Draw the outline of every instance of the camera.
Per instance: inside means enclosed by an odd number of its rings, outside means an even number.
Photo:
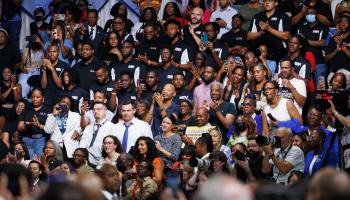
[[[201,159],[194,157],[190,159],[189,164],[189,165],[193,167],[204,168],[209,168],[209,167],[211,163],[209,159]]]
[[[245,161],[246,157],[246,155],[245,155],[241,152],[240,151],[236,151],[233,155],[236,159],[241,161]]]
[[[36,40],[36,36],[26,36],[25,39],[27,42],[35,42]]]
[[[260,135],[256,137],[256,142],[261,146],[268,145],[270,144],[275,147],[281,147],[281,139],[279,137],[275,136],[264,136]]]
[[[68,106],[64,104],[59,104],[58,109],[62,112],[68,112]]]
[[[59,160],[55,158],[49,162],[49,167],[50,171],[51,171],[63,164],[63,161]]]

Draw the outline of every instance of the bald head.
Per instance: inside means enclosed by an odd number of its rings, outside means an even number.
[[[163,88],[162,93],[163,98],[164,96],[164,100],[169,100],[175,97],[176,93],[176,89],[174,85],[170,83],[166,84]]]
[[[203,10],[200,8],[194,8],[191,13],[191,23],[192,25],[196,25],[200,24],[203,16]]]
[[[197,126],[199,126],[200,127],[205,125],[208,124],[209,118],[208,110],[206,108],[202,107],[201,107],[199,108],[198,108],[196,112],[196,116]]]

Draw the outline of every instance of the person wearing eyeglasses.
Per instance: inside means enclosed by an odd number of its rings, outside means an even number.
[[[294,119],[298,120],[301,125],[303,122],[301,116],[292,101],[288,99],[286,99],[278,95],[278,90],[279,86],[277,82],[275,81],[268,81],[264,84],[263,89],[264,95],[266,96],[268,104],[265,106],[264,111],[266,113],[267,121],[269,125],[270,133],[270,135],[275,135],[276,133],[276,126],[277,128],[279,122],[290,121],[288,120]]]

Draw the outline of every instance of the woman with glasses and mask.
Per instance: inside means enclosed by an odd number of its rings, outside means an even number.
[[[270,135],[275,135],[276,133],[276,129],[279,121],[287,121],[293,119],[294,119],[298,120],[301,125],[303,122],[301,117],[293,102],[291,100],[283,98],[278,95],[278,90],[279,86],[277,82],[275,81],[268,81],[264,84],[263,88],[263,92],[266,97],[267,101],[267,105],[264,107],[264,111],[266,115],[269,126],[270,132],[269,130]]]

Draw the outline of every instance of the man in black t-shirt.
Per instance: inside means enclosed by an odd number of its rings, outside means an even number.
[[[313,8],[308,8],[305,14],[307,23],[302,25],[303,26],[298,27],[296,32],[304,37],[307,41],[309,45],[309,49],[313,54],[315,58],[316,63],[315,76],[314,80],[316,85],[318,84],[318,80],[319,76],[327,77],[327,76],[329,72],[327,65],[325,63],[324,53],[326,41],[328,33],[328,28],[327,28],[321,23],[319,21],[316,16],[317,14],[316,10]]]
[[[229,53],[235,55],[239,55],[242,51],[243,48],[244,52],[246,52],[247,48],[247,32],[242,29],[242,24],[243,20],[244,20],[242,16],[238,14],[237,14],[232,17],[232,29],[228,32],[222,35],[221,40],[227,45],[229,49]]]
[[[350,64],[349,66],[350,60],[350,18],[348,15],[344,15],[339,18],[339,20],[337,26],[339,29],[339,33],[333,37],[330,40],[326,50],[326,54],[325,59],[326,61],[329,65],[332,72],[335,72],[340,69],[343,68],[349,71],[350,71]]]
[[[183,34],[184,42],[190,46],[192,47],[196,47],[194,48],[194,52],[195,54],[198,50],[198,46],[197,44],[201,37],[204,31],[204,26],[202,25],[203,11],[201,8],[194,8],[191,13],[191,20],[189,24],[183,27]]]
[[[164,47],[161,52],[162,67],[156,70],[160,78],[158,84],[159,87],[161,88],[168,83],[171,83],[173,79],[174,74],[181,73],[183,72],[175,66],[173,64],[173,52],[171,47]]]
[[[176,89],[176,96],[174,97],[174,101],[179,105],[180,100],[185,99],[193,100],[193,92],[186,89],[185,84],[185,78],[183,73],[177,73],[173,75],[173,78],[172,83]]]
[[[95,82],[96,79],[95,74],[95,68],[98,66],[104,65],[102,62],[95,57],[95,52],[93,46],[90,42],[82,42],[82,51],[81,56],[82,61],[81,61],[72,67],[78,72],[80,83],[80,87],[87,91],[89,91],[91,83]]]
[[[56,101],[57,101],[58,97],[58,93],[60,89],[62,86],[62,82],[60,77],[64,69],[69,68],[68,64],[59,60],[58,61],[59,53],[59,49],[57,45],[53,44],[50,44],[47,50],[48,54],[48,59],[43,59],[41,71],[41,87],[46,90],[45,91],[45,103],[50,106],[53,106]]]
[[[94,98],[94,93],[97,91],[102,91],[106,96],[108,100],[111,95],[112,90],[113,92],[114,83],[109,77],[107,66],[101,65],[102,66],[97,66],[95,69],[95,73],[96,81],[91,84],[89,94],[90,92],[90,100],[92,101]]]
[[[290,20],[288,16],[277,9],[277,0],[265,0],[264,5],[265,11],[259,13],[254,16],[251,23],[250,28],[247,34],[247,38],[255,48],[262,44],[267,44],[268,48],[272,54],[272,58],[277,61],[281,58],[286,57],[286,49],[287,45],[286,42],[290,35]]]

